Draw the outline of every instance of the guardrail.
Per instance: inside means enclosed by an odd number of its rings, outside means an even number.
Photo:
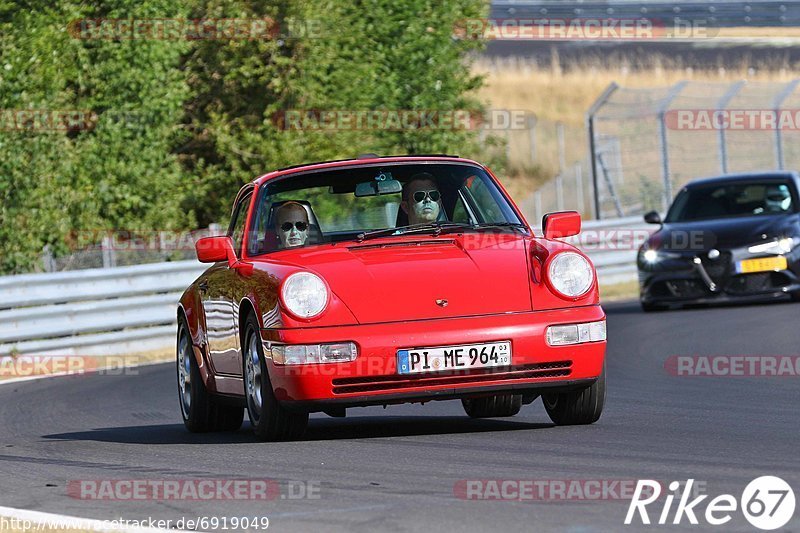
[[[181,261],[102,269],[90,269],[67,272],[0,277],[0,357],[16,354],[81,355],[108,355],[149,351],[166,347],[174,342],[175,330],[176,304],[182,292],[207,266],[196,261]],[[635,259],[639,241],[653,229],[637,217],[584,223],[582,234],[569,240],[587,252],[597,267],[601,285],[636,280]]]

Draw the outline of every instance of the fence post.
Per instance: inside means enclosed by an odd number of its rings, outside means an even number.
[[[601,210],[598,183],[598,177],[596,155],[595,122],[594,123],[595,116],[599,110],[619,87],[614,81],[609,85],[592,105],[586,113],[586,119],[587,131],[589,139],[589,157],[593,191],[593,205],[595,218],[599,220],[601,217]]]
[[[542,208],[542,200],[541,193],[542,192],[538,191],[534,193],[534,208],[536,215],[537,219],[536,224],[540,224],[543,217]]]
[[[779,114],[784,101],[792,94],[800,82],[800,79],[794,79],[788,83],[784,89],[777,95],[773,104],[773,108],[776,120],[775,137],[775,148],[777,168],[784,171],[785,165],[785,158],[783,150],[782,133],[779,121],[780,117]]]
[[[563,181],[562,175],[560,174],[555,177],[556,197],[556,205],[558,211],[563,211],[564,209]]]
[[[112,238],[109,234],[103,237],[101,246],[102,248],[103,268],[111,268],[116,266],[116,260],[114,247]]]
[[[727,153],[725,135],[725,130],[722,126],[718,128],[719,148],[719,156],[721,168],[721,172],[724,174],[728,172]],[[717,104],[717,110],[721,110],[725,109],[741,88],[745,84],[745,80],[740,80],[732,85],[724,95],[720,99]]]
[[[535,115],[530,115],[528,119],[529,136],[530,148],[530,160],[531,164],[535,163],[536,157],[536,147],[535,128],[537,120]]]
[[[579,212],[583,214],[585,207],[584,203],[585,201],[584,196],[582,176],[582,168],[580,162],[575,162],[574,168],[574,172],[576,183],[576,200]]]
[[[50,273],[55,272],[57,268],[55,260],[51,249],[49,244],[44,246],[42,254],[42,260],[44,271]]]
[[[675,97],[681,92],[688,82],[684,80],[675,84],[670,90],[666,98],[659,107],[658,113],[659,125],[659,139],[662,161],[662,178],[664,189],[664,194],[662,200],[663,209],[665,212],[672,199],[672,192],[671,173],[669,161],[669,154],[665,115]]]

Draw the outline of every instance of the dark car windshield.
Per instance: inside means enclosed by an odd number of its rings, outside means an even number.
[[[754,182],[723,183],[705,186],[696,186],[683,189],[676,198],[666,218],[665,222],[679,222],[736,217],[772,215],[795,211],[795,196],[791,182],[783,180],[770,181],[761,180]]]
[[[462,163],[388,163],[379,165],[351,166],[299,173],[265,183],[259,196],[248,241],[248,253],[253,255],[294,247],[362,238],[377,230],[389,230],[378,234],[388,237],[402,235],[403,231],[393,232],[392,228],[406,228],[406,232],[425,230],[426,225],[438,226],[446,231],[481,231],[480,225],[502,231],[514,231],[522,222],[490,176],[478,166]]]

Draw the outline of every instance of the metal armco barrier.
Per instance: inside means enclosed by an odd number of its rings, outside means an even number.
[[[0,277],[0,357],[16,354],[81,355],[109,355],[141,352],[168,347],[174,342],[176,321],[176,304],[182,292],[207,266],[196,261],[181,261],[112,268]],[[586,251],[596,265],[601,285],[636,280],[635,260],[638,246],[654,226],[645,224],[639,216],[622,219],[584,222],[582,234],[567,240]]]

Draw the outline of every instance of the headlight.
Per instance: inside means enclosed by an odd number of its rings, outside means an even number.
[[[594,271],[588,260],[581,255],[573,252],[563,252],[558,254],[549,262],[548,272],[548,276],[551,286],[561,295],[570,298],[574,298],[584,295],[591,288],[594,281]]]
[[[655,263],[658,259],[658,255],[657,251],[652,249],[648,249],[643,253],[643,257],[646,262],[649,263]]]
[[[281,291],[282,300],[288,311],[297,317],[305,319],[317,316],[326,308],[328,301],[328,290],[323,280],[318,276],[309,272],[300,272],[290,275],[284,282]]]
[[[763,253],[782,254],[791,252],[795,241],[791,238],[783,238],[778,240],[751,246],[748,248],[748,252],[755,254]]]

